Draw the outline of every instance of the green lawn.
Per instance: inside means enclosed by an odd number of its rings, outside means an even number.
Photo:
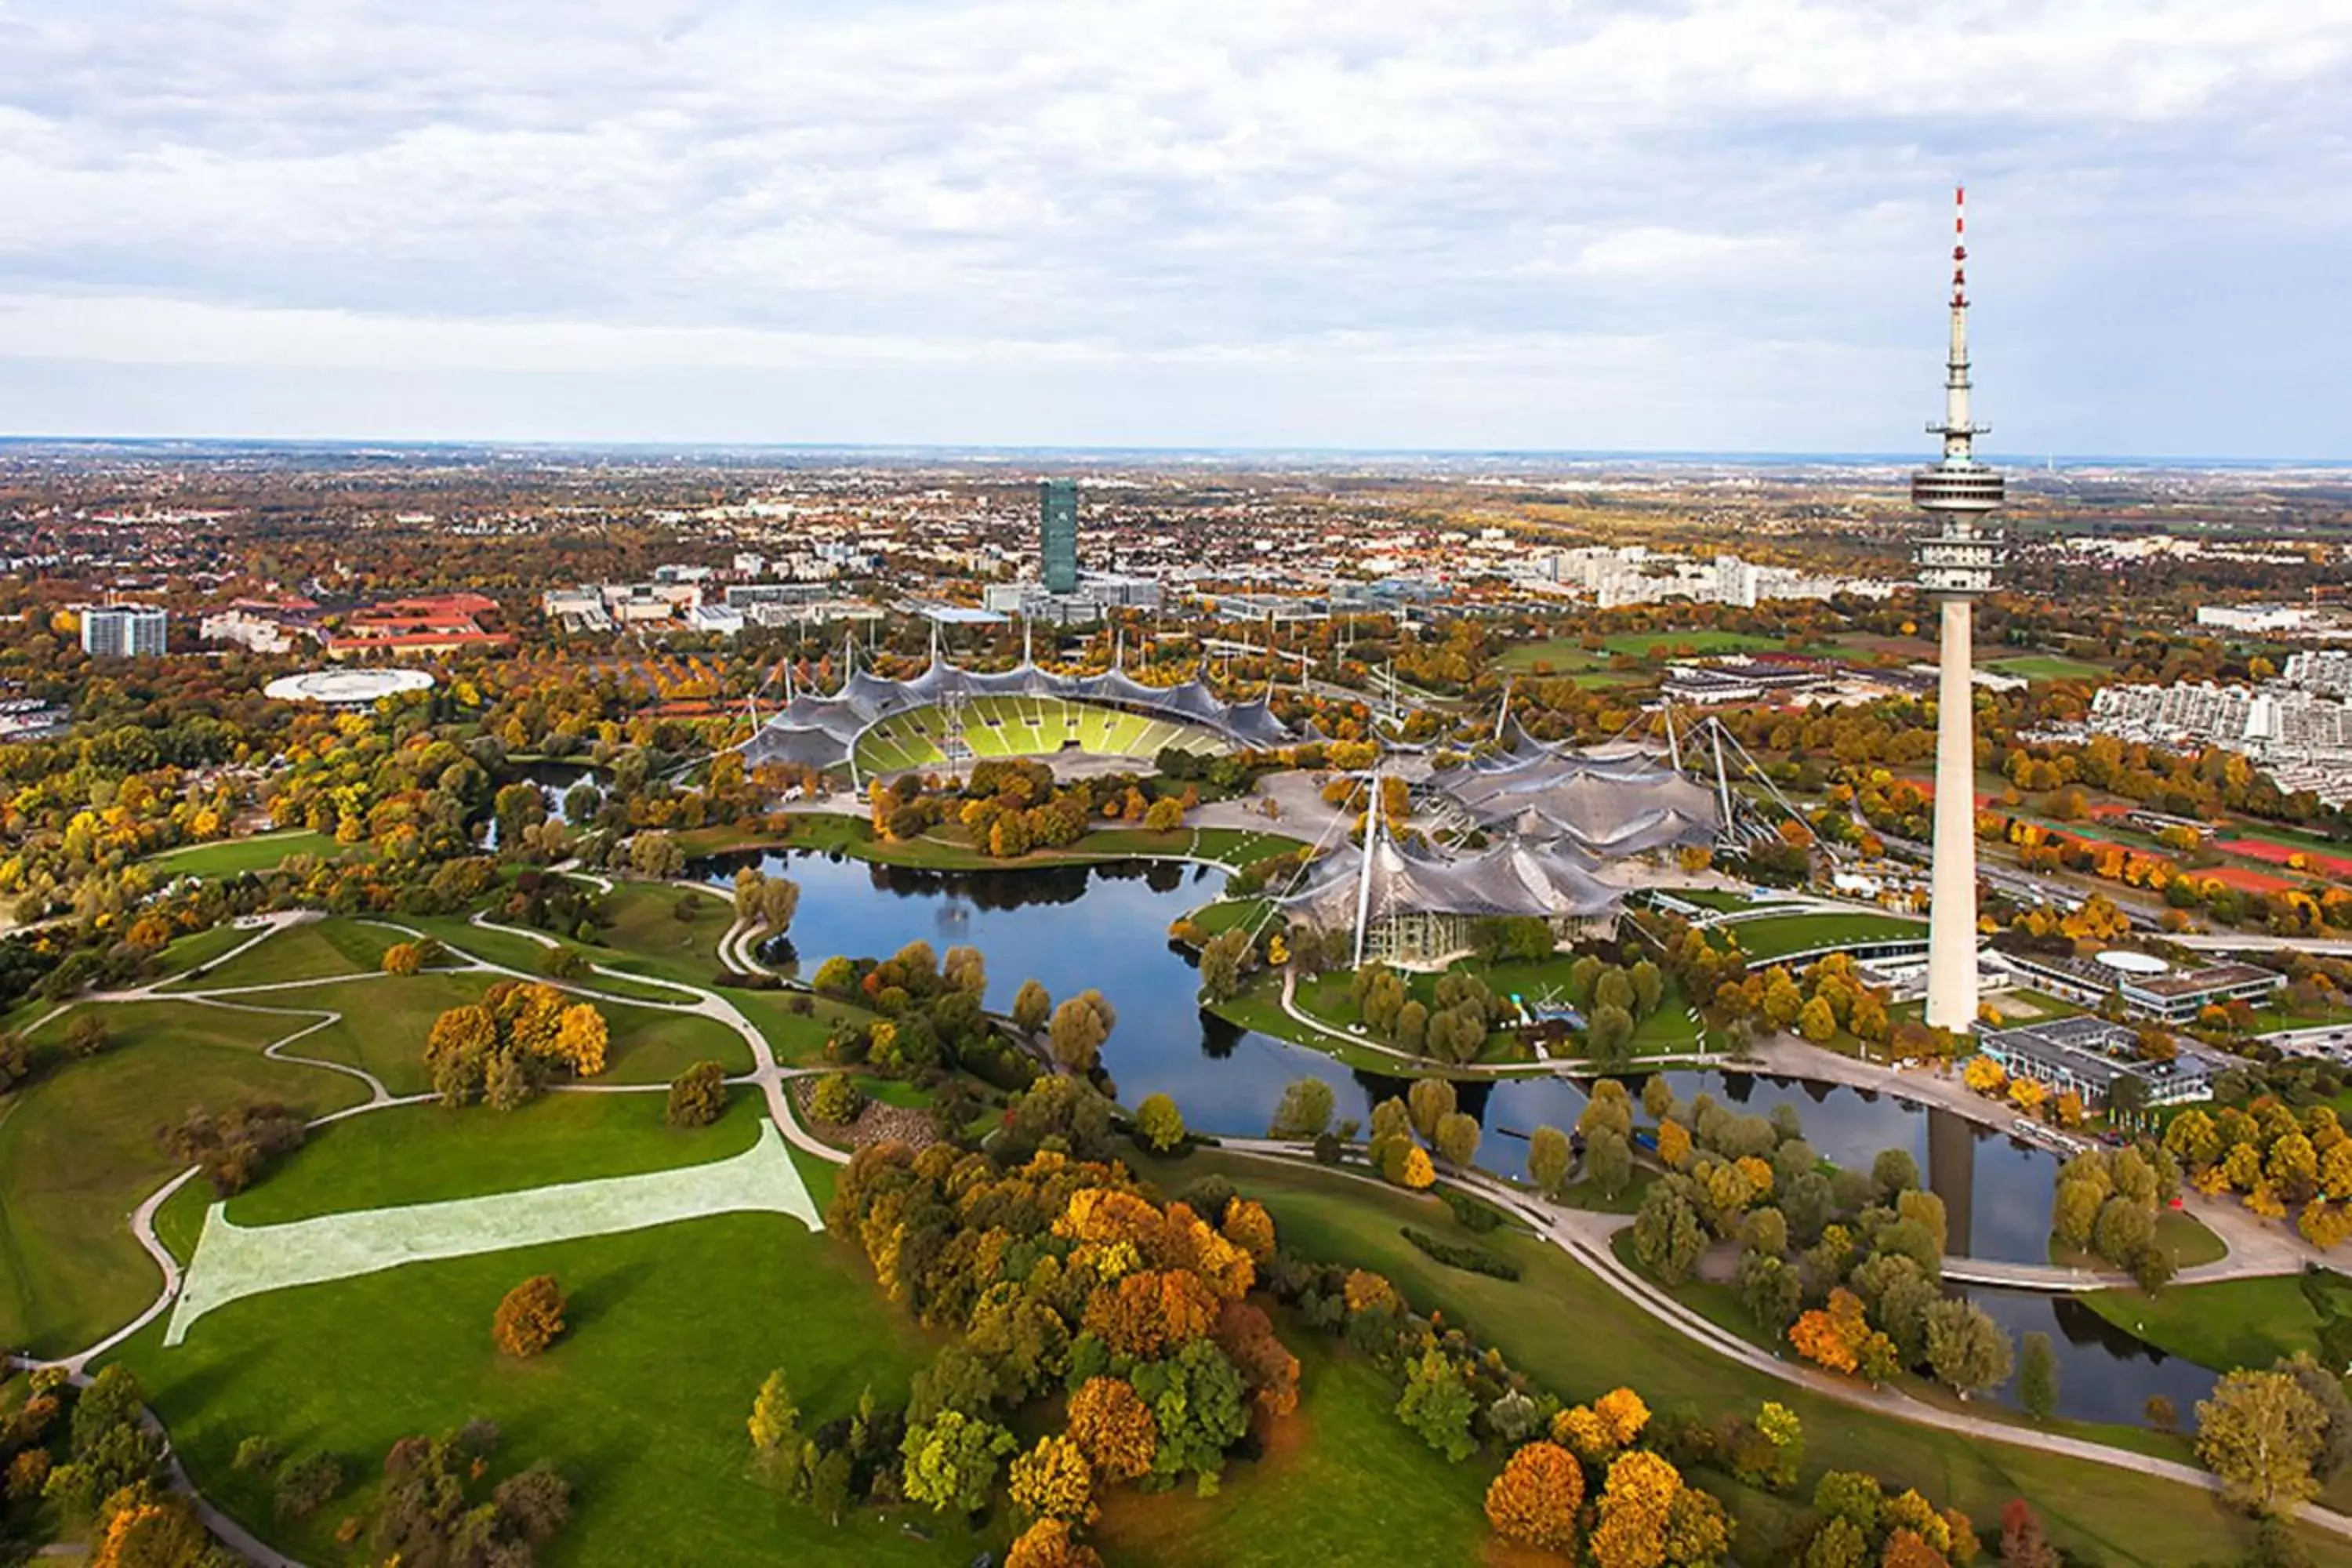
[[[774,1215],[730,1215],[636,1232],[415,1266],[240,1301],[206,1318],[180,1348],[163,1350],[158,1324],[124,1349],[199,1487],[265,1537],[315,1565],[373,1560],[331,1540],[339,1520],[365,1509],[368,1482],[394,1440],[487,1416],[503,1432],[494,1475],[542,1458],[553,1461],[575,1488],[575,1515],[546,1560],[585,1568],[689,1561],[706,1565],[826,1561],[922,1564],[966,1564],[985,1542],[921,1510],[922,1540],[900,1531],[898,1521],[864,1512],[838,1532],[747,1479],[743,1419],[762,1376],[782,1366],[810,1426],[852,1413],[862,1388],[896,1401],[929,1348],[902,1309],[884,1301],[854,1248]],[[257,1432],[273,1436],[297,1456],[321,1450],[339,1455],[361,1489],[292,1526],[273,1521],[265,1486],[229,1464],[237,1442]],[[520,1363],[494,1352],[488,1329],[498,1300],[518,1280],[551,1272],[570,1294],[567,1336],[544,1356]]]
[[[733,922],[732,903],[716,889],[696,895],[681,888],[658,883],[620,882],[605,902],[612,922],[600,934],[598,945],[613,954],[594,956],[615,967],[708,986],[721,969],[716,945]],[[689,921],[676,918],[680,901],[691,899],[700,912]]]
[[[1707,629],[1615,634],[1602,638],[1607,652],[1630,654],[1639,657],[1652,657],[1665,649],[1680,649],[1686,646],[1697,656],[1781,649],[1782,639],[1748,633]]]
[[[1788,954],[1832,945],[1895,939],[1925,939],[1927,928],[1924,921],[1895,916],[1859,912],[1821,912],[1762,916],[1713,928],[1715,934],[1734,936],[1751,963],[1763,963]]]
[[[2104,679],[2109,672],[2104,668],[2077,658],[2049,655],[2025,655],[1987,660],[1984,667],[2000,674],[2037,681],[2074,680],[2093,680]]]
[[[236,839],[179,847],[150,858],[147,864],[165,876],[228,877],[243,872],[275,869],[287,857],[300,854],[332,859],[345,851],[331,835],[303,829],[292,829]]]
[[[2207,1226],[2186,1211],[2167,1209],[2158,1214],[2153,1243],[2171,1255],[2177,1269],[2219,1261],[2227,1255],[2227,1245]],[[2053,1237],[2050,1245],[2051,1261],[2061,1266],[2096,1269],[2110,1269],[2115,1266],[2095,1255],[2068,1247]]]
[[[787,994],[730,989],[726,997],[761,1030],[779,1061],[789,1066],[818,1066],[834,1020],[857,1011],[824,998],[813,998],[813,1012],[805,1016],[790,1012]]]
[[[263,1181],[228,1204],[227,1217],[242,1225],[269,1225],[326,1214],[446,1200],[709,1163],[740,1153],[755,1142],[765,1103],[753,1089],[735,1089],[722,1120],[705,1129],[675,1129],[665,1124],[663,1095],[549,1094],[505,1114],[480,1106],[450,1110],[434,1104],[394,1108],[345,1120],[322,1130]]]
[[[240,999],[257,1005],[341,1011],[342,1018],[291,1047],[301,1054],[348,1063],[377,1075],[395,1095],[425,1092],[433,1087],[422,1055],[434,1021],[444,1010],[478,1001],[498,977],[482,973],[455,974],[426,973],[411,977],[354,978],[347,983],[258,993]],[[737,1032],[710,1018],[599,999],[610,1033],[606,1072],[594,1081],[602,1083],[666,1083],[694,1060],[718,1059],[730,1075],[749,1071],[752,1065],[750,1050]]]
[[[176,975],[207,963],[254,937],[255,930],[241,928],[231,922],[226,922],[175,939],[152,961],[156,972]]]
[[[2103,1317],[2163,1350],[2204,1366],[2224,1371],[2242,1366],[2267,1367],[2276,1357],[2317,1349],[2317,1320],[2294,1277],[2275,1277],[2168,1287],[2153,1298],[2135,1289],[2095,1292],[2077,1298]]]
[[[172,989],[189,990],[276,984],[290,981],[380,973],[383,952],[403,939],[398,931],[349,918],[332,917],[281,929],[227,962],[215,964],[201,975],[184,977],[173,983]],[[249,940],[256,933],[242,931],[239,940]]]
[[[277,1100],[315,1115],[362,1099],[361,1086],[339,1074],[264,1059],[259,1048],[288,1032],[291,1021],[173,1000],[106,1005],[101,1012],[117,1043],[98,1058],[58,1063],[30,1086],[0,1100],[0,1342],[51,1356],[79,1349],[131,1319],[150,1301],[162,1281],[125,1224],[128,1214],[177,1168],[155,1143],[156,1128],[193,1109],[224,1110],[236,1104]],[[60,1038],[69,1013],[36,1035],[37,1045]]]
[[[1271,1207],[1286,1245],[1312,1256],[1356,1262],[1387,1274],[1423,1310],[1433,1305],[1566,1398],[1582,1400],[1628,1382],[1657,1410],[1688,1400],[1706,1414],[1753,1408],[1767,1396],[1786,1404],[1802,1417],[1807,1436],[1806,1491],[1822,1468],[1861,1468],[1963,1507],[1983,1526],[1993,1524],[2003,1503],[2021,1492],[2033,1500],[2056,1542],[2113,1563],[2163,1563],[2235,1557],[2252,1541],[2251,1526],[2211,1497],[2117,1468],[1958,1437],[1828,1401],[1728,1363],[1648,1314],[1553,1248],[1517,1234],[1470,1237],[1442,1204],[1312,1169],[1276,1167],[1203,1149],[1161,1178],[1180,1183],[1213,1169]],[[1524,1278],[1515,1284],[1443,1267],[1404,1242],[1398,1231],[1406,1223],[1457,1241],[1475,1239],[1519,1263]],[[1737,1488],[1725,1489],[1738,1513],[1751,1523],[1786,1514],[1789,1503]]]
[[[1267,1431],[1263,1459],[1229,1465],[1217,1496],[1203,1500],[1188,1489],[1147,1495],[1129,1487],[1114,1490],[1092,1540],[1112,1563],[1142,1562],[1179,1568],[1292,1568],[1300,1563],[1476,1563],[1489,1538],[1482,1500],[1496,1467],[1483,1456],[1450,1465],[1395,1418],[1396,1394],[1384,1375],[1330,1340],[1285,1322],[1280,1335],[1302,1363],[1300,1408]]]

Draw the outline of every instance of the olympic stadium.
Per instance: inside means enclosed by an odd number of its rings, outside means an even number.
[[[828,770],[846,768],[856,784],[869,776],[955,764],[974,758],[1080,754],[1130,757],[1147,763],[1170,747],[1202,754],[1286,745],[1297,739],[1263,700],[1225,703],[1198,677],[1167,687],[1137,681],[1118,665],[1101,674],[1079,677],[1053,674],[1027,661],[1003,672],[972,672],[937,658],[922,674],[902,681],[853,669],[835,694],[798,694],[761,726],[742,750],[747,766],[779,763]]]

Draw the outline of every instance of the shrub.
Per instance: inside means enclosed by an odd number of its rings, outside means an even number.
[[[695,1062],[671,1081],[666,1110],[666,1121],[674,1127],[703,1127],[717,1121],[725,1110],[727,1092],[722,1066],[712,1060]]]
[[[1501,1212],[1486,1203],[1460,1192],[1446,1189],[1442,1194],[1458,1223],[1475,1234],[1486,1234],[1497,1228],[1503,1224],[1505,1217]]]
[[[344,1479],[341,1463],[330,1454],[315,1454],[285,1467],[278,1475],[273,1492],[273,1510],[279,1519],[299,1519],[307,1516],[343,1489]]]
[[[1516,1264],[1483,1247],[1470,1244],[1450,1242],[1407,1226],[1401,1231],[1408,1241],[1429,1257],[1447,1266],[1510,1281],[1519,1279],[1520,1270]]]
[[[809,1103],[810,1112],[817,1121],[835,1125],[845,1125],[856,1121],[864,1109],[866,1098],[847,1074],[831,1073],[818,1079],[812,1091]]]
[[[571,980],[580,978],[588,973],[590,966],[587,957],[579,949],[563,944],[545,949],[540,960],[539,967],[541,973],[551,978]]]
[[[499,1351],[524,1360],[543,1352],[564,1331],[565,1297],[554,1277],[542,1274],[528,1279],[509,1291],[500,1303],[493,1319],[493,1340]]]

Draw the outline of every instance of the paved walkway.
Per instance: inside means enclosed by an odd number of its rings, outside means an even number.
[[[764,1122],[751,1149],[729,1159],[635,1175],[580,1181],[470,1198],[332,1214],[277,1225],[244,1227],[227,1220],[222,1203],[211,1205],[164,1334],[166,1347],[180,1344],[197,1320],[226,1304],[254,1295],[364,1275],[411,1264],[642,1229],[713,1215],[752,1211],[788,1214],[814,1231],[824,1228],[814,1202],[773,1124]]]
[[[2147,1474],[2208,1491],[2221,1491],[2220,1479],[2206,1470],[2058,1434],[1950,1410],[1914,1399],[1892,1388],[1875,1388],[1783,1359],[1714,1324],[1620,1261],[1610,1244],[1616,1232],[1631,1226],[1631,1216],[1559,1208],[1502,1182],[1475,1173],[1452,1175],[1449,1180],[1502,1207],[1637,1305],[1690,1338],[1758,1373],[1852,1406],[1955,1433],[1971,1440],[2000,1443]],[[1309,1154],[1307,1145],[1254,1139],[1225,1139],[1220,1146],[1248,1155],[1296,1163]],[[2305,1507],[2296,1518],[2342,1538],[2352,1539],[2352,1518],[2327,1509]],[[1370,1183],[1378,1178],[1349,1172]]]

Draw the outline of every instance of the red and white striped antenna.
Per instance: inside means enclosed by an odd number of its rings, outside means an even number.
[[[1956,184],[1955,200],[1955,243],[1953,257],[1955,264],[1952,303],[1955,307],[1963,308],[1967,305],[1965,276],[1966,249],[1965,245],[1965,186]]]

